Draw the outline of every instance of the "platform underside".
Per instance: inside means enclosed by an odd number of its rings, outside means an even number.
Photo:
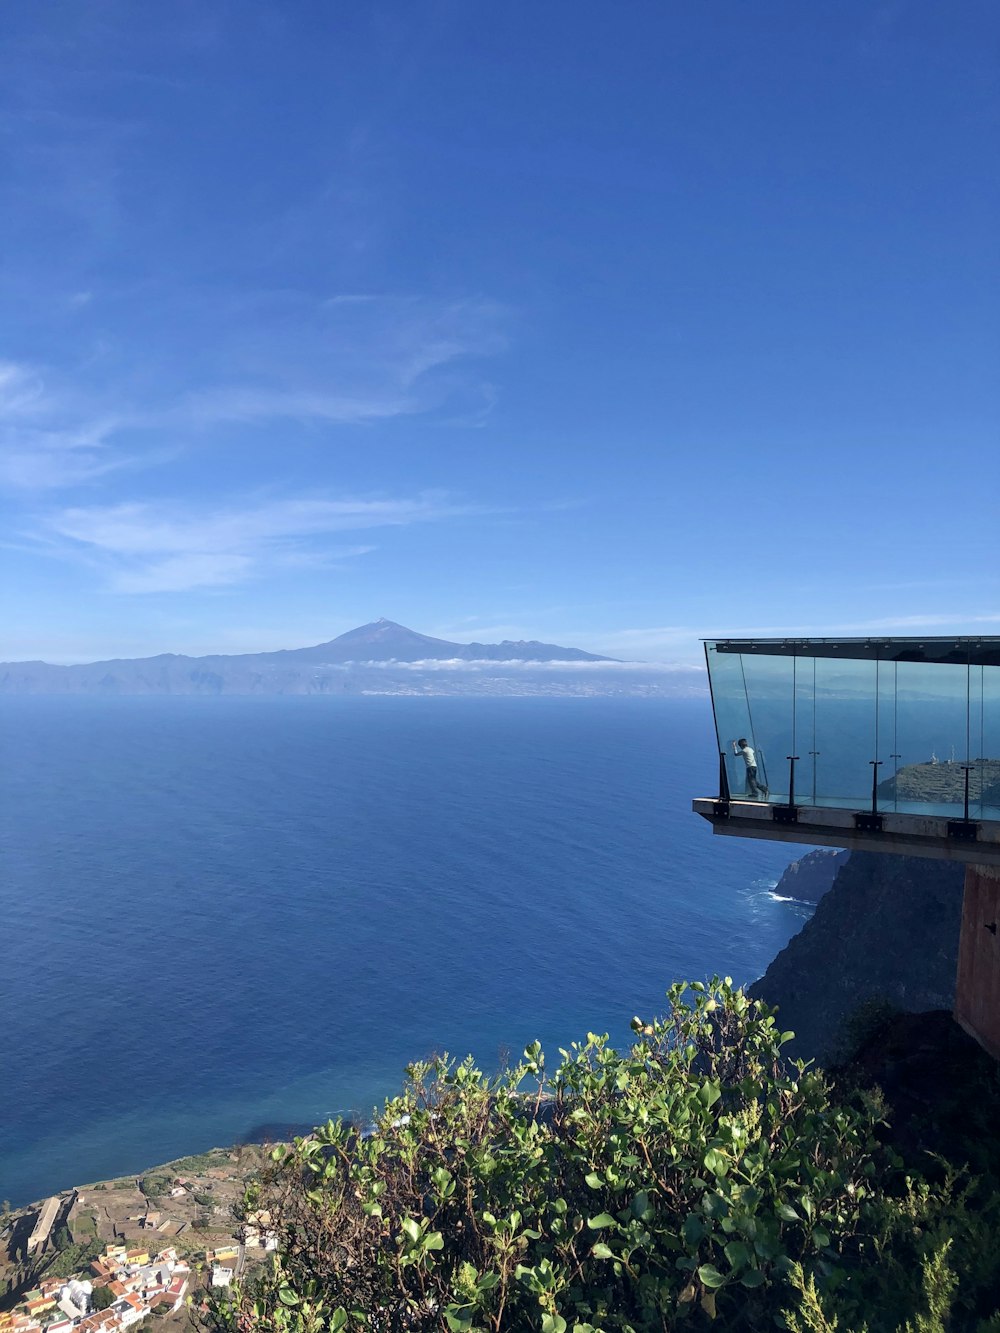
[[[956,820],[938,816],[885,812],[874,818],[867,812],[805,805],[790,806],[736,799],[698,798],[693,801],[693,810],[708,820],[717,834],[891,854],[902,854],[971,864],[1000,866],[1000,822]]]

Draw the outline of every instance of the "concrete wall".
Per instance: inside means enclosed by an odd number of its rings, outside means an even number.
[[[1000,867],[968,864],[966,871],[954,1014],[957,1021],[995,1058],[1000,1059]]]

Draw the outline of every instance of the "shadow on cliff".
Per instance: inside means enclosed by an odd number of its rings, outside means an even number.
[[[831,888],[820,900],[815,912],[750,989],[751,995],[779,1008],[781,1025],[796,1032],[788,1051],[794,1056],[827,1064],[843,1058],[849,1018],[862,1006],[879,1001],[904,1013],[951,1009],[953,1003],[965,867],[945,861],[854,852],[840,868]]]

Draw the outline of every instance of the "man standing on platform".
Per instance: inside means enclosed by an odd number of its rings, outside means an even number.
[[[732,742],[734,753],[739,755],[743,758],[746,768],[746,795],[752,799],[766,799],[768,795],[768,788],[757,781],[758,770],[755,752],[745,737],[738,740]]]

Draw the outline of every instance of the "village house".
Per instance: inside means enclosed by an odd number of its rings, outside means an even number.
[[[89,1265],[95,1283],[77,1277],[45,1279],[14,1311],[0,1313],[0,1333],[118,1333],[143,1319],[154,1309],[174,1311],[183,1303],[190,1276],[190,1265],[179,1259],[175,1247],[166,1247],[151,1260],[146,1250],[128,1250],[122,1245],[109,1245],[105,1254]],[[108,1310],[88,1314],[94,1285],[105,1286],[116,1299]],[[64,1317],[45,1323],[44,1314],[55,1310],[56,1300]]]

